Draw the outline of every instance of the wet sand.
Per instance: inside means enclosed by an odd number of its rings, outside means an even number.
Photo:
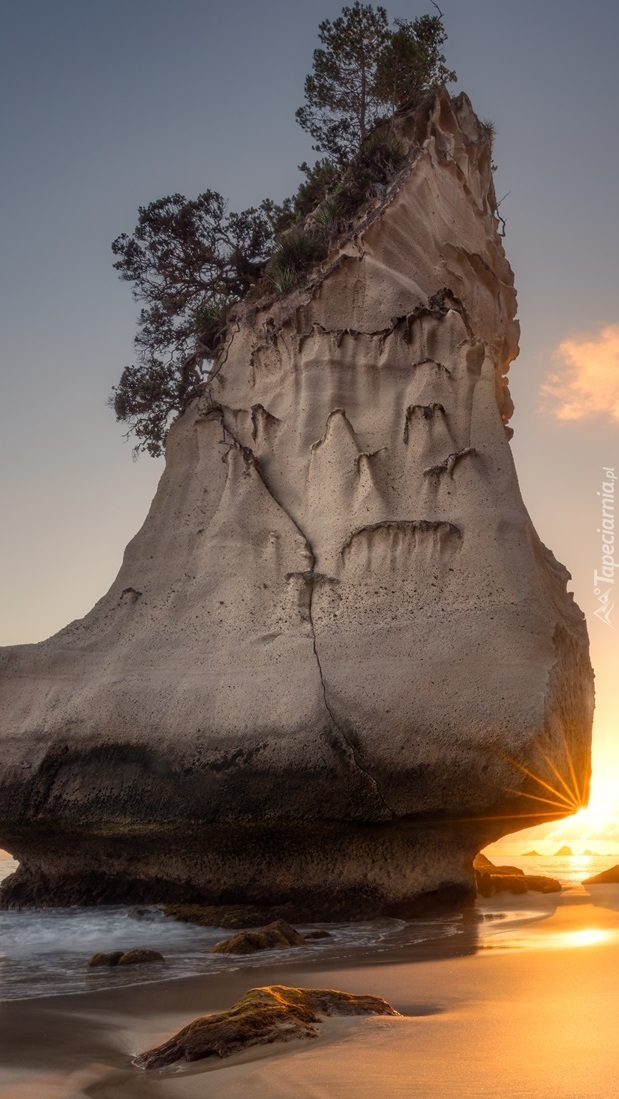
[[[619,886],[597,886],[550,896],[499,897],[479,904],[479,914],[504,912],[504,919],[475,921],[457,938],[355,960],[354,964],[264,966],[213,978],[194,978],[111,991],[9,1003],[0,1010],[0,1099],[216,1099],[377,1099],[451,1099],[534,1099],[610,1099],[619,1093],[619,1043],[616,1038],[619,1009]],[[131,1066],[132,1055],[163,1040],[200,1014],[224,1009],[251,986],[272,983],[339,988],[352,993],[371,993],[388,999],[404,1016],[326,1020],[317,1040],[254,1048],[241,1056],[146,1073]]]

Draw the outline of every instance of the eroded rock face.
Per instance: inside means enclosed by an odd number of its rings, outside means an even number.
[[[128,547],[117,581],[89,615],[42,644],[2,651],[0,843],[22,861],[22,871],[5,889],[5,903],[114,900],[305,905],[316,916],[349,910],[409,912],[423,895],[452,898],[473,894],[472,857],[482,846],[526,823],[571,812],[587,793],[593,696],[585,620],[565,588],[569,575],[540,542],[522,502],[509,445],[511,403],[505,376],[518,348],[514,281],[498,235],[488,141],[466,98],[443,95],[399,124],[411,153],[399,178],[307,285],[277,302],[240,306],[206,392],[172,428],[164,474],[145,525]]]

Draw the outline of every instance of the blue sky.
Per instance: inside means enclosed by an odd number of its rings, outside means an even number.
[[[194,0],[4,0],[0,44],[0,119],[3,156],[1,224],[3,262],[0,277],[1,461],[0,644],[39,640],[88,610],[117,572],[125,543],[142,523],[162,466],[147,457],[135,463],[105,400],[132,352],[136,307],[112,268],[111,239],[134,226],[138,206],[175,190],[190,196],[212,186],[238,208],[291,193],[300,181],[296,165],[311,155],[310,142],[294,121],[321,19],[338,15],[340,3],[229,0],[226,5]],[[619,328],[617,257],[619,251],[616,56],[619,8],[612,0],[517,0],[443,0],[448,59],[479,115],[496,123],[496,186],[507,222],[506,250],[516,275],[522,331],[521,354],[512,369],[514,451],[525,501],[542,538],[573,573],[576,596],[589,618],[598,682],[597,750],[619,776],[619,747],[614,747],[619,708],[614,683],[619,652],[619,599],[613,628],[594,618],[593,571],[598,561],[598,497],[603,466],[619,468]],[[410,18],[431,10],[430,5],[397,3],[388,7],[391,16]],[[555,373],[554,396],[543,398],[539,390]],[[572,361],[552,357],[569,340]],[[556,418],[570,398],[574,419]],[[600,354],[602,329],[612,332]]]

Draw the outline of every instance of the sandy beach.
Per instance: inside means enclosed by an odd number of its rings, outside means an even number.
[[[609,1099],[619,1093],[619,1047],[616,1036],[619,995],[619,886],[571,887],[559,896],[498,897],[478,904],[477,917],[455,943],[446,940],[373,955],[371,951],[352,965],[274,965],[231,972],[216,979],[194,978],[115,990],[8,1003],[1,1008],[0,1099],[199,1099],[235,1099],[244,1094],[256,1099],[373,1099],[378,1095],[394,1099],[494,1098]],[[318,1040],[255,1048],[235,1058],[202,1061],[146,1074],[131,1065],[133,1055],[165,1039],[200,1014],[224,1009],[250,987],[270,983],[333,988],[385,997],[403,1016],[326,1020]]]

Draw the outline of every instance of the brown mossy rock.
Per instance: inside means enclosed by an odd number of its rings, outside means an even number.
[[[487,898],[499,892],[510,892],[516,894],[522,894],[530,890],[543,893],[560,892],[563,887],[557,879],[540,875],[529,875],[519,868],[506,865],[496,866],[485,856],[480,853],[475,858],[473,864],[477,890],[480,895]]]
[[[494,886],[495,892],[510,892],[514,894],[522,894],[528,892],[528,886],[524,875],[500,874],[492,874],[491,879]]]
[[[124,951],[113,951],[111,952],[97,952],[89,959],[88,968],[107,967],[114,967],[118,965],[123,955]]]
[[[530,875],[526,874],[525,879],[529,889],[533,891],[544,893],[560,892],[563,888],[560,881],[551,877],[539,875]]]
[[[254,931],[243,931],[217,944],[211,949],[211,953],[222,954],[249,954],[262,950],[280,947],[300,946],[304,944],[305,940],[293,927],[284,920],[280,919]]]
[[[318,1037],[317,1025],[323,1016],[352,1016],[370,1014],[396,1016],[400,1015],[387,1001],[375,996],[359,996],[329,989],[309,989],[280,986],[253,988],[226,1012],[200,1017],[184,1028],[168,1041],[137,1056],[133,1064],[144,1069],[161,1068],[179,1061],[189,1062],[212,1056],[226,1057],[253,1045]]]
[[[162,954],[156,950],[148,949],[135,949],[130,951],[123,953],[118,962],[118,966],[124,966],[148,964],[164,964],[165,960]]]
[[[88,962],[88,968],[109,967],[127,966],[145,964],[163,964],[165,960],[161,953],[155,950],[145,949],[134,949],[129,951],[98,952],[93,955]]]
[[[583,881],[582,884],[586,885],[603,884],[619,884],[619,864],[618,864],[596,875],[591,876]]]
[[[308,918],[299,909],[288,906],[281,906],[270,908],[252,905],[210,905],[188,904],[166,904],[160,908],[165,915],[180,922],[192,923],[198,926],[227,928],[234,929],[258,928],[278,919],[286,920],[290,923],[296,921],[300,922]]]

